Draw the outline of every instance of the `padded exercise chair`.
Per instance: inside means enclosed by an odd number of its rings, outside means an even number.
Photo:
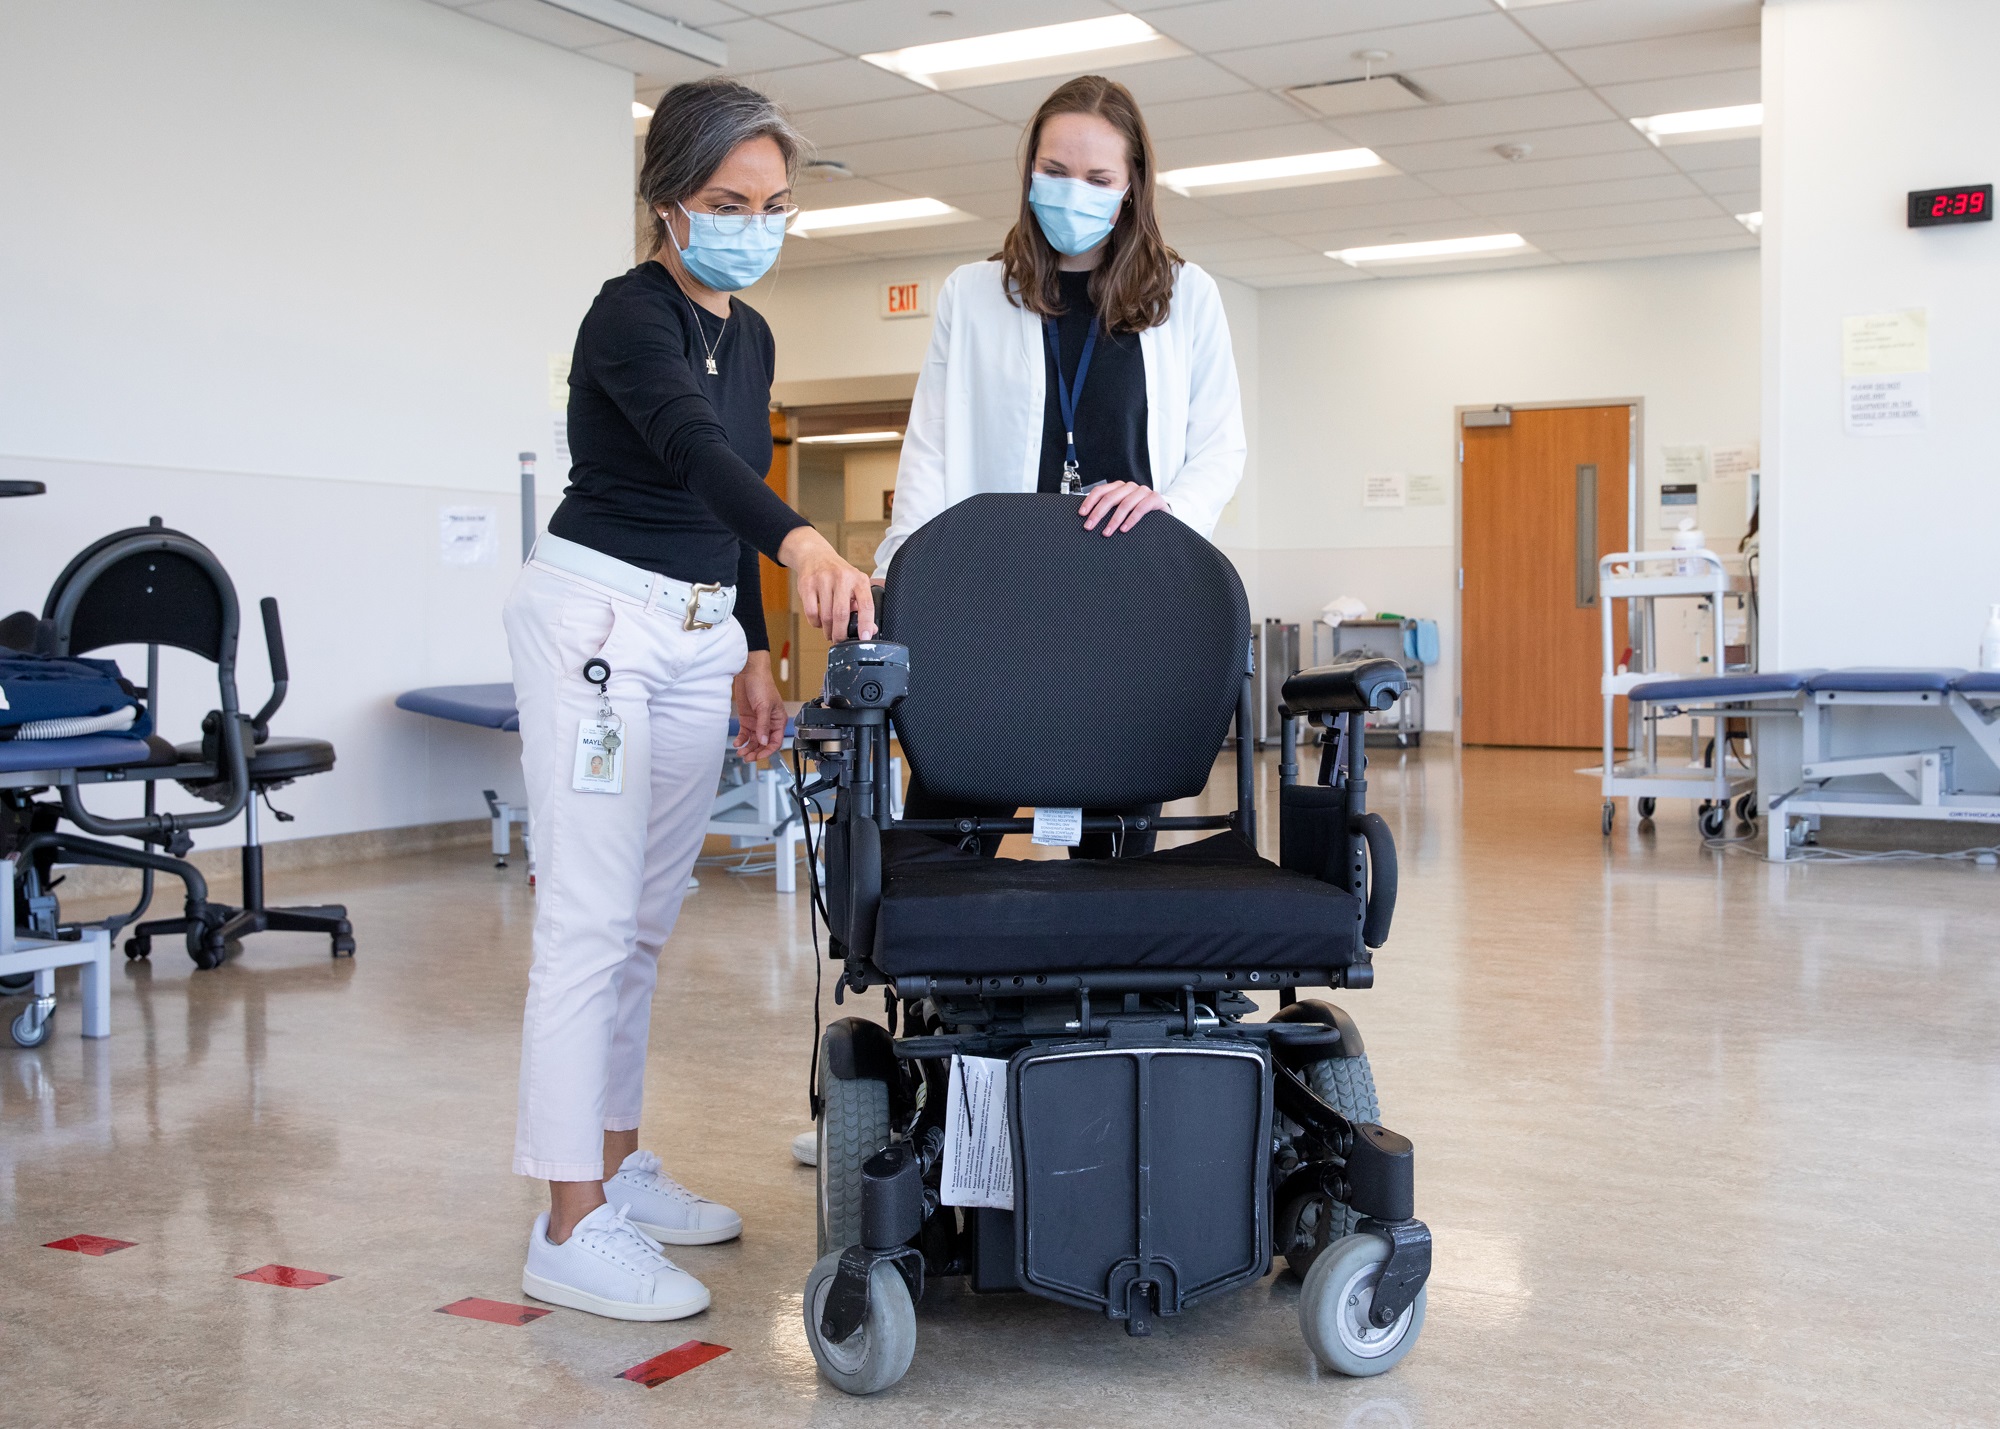
[[[1386,823],[1365,810],[1363,718],[1392,705],[1406,685],[1398,662],[1365,656],[1287,680],[1278,864],[1256,853],[1246,597],[1229,561],[1178,521],[1157,515],[1111,540],[1082,528],[1074,496],[977,495],[932,520],[899,550],[888,575],[879,640],[835,645],[822,696],[800,712],[800,741],[819,771],[805,792],[838,791],[826,838],[825,910],[840,971],[836,997],[883,988],[887,1024],[848,1017],[823,1033],[816,1071],[820,1255],[804,1291],[805,1331],[823,1373],[844,1391],[869,1394],[898,1380],[915,1350],[914,1301],[928,1276],[966,1276],[974,1291],[1026,1291],[1123,1321],[1130,1334],[1268,1274],[1276,1252],[1304,1279],[1299,1309],[1306,1340],[1326,1366],[1355,1376],[1384,1372],[1410,1351],[1423,1321],[1431,1237],[1414,1215],[1411,1143],[1378,1125],[1373,1079],[1355,1023],[1337,1006],[1297,998],[1298,987],[1367,988],[1394,909],[1396,862]],[[1238,808],[1212,816],[1085,815],[1081,827],[1119,835],[1195,830],[1210,836],[1158,852],[1098,859],[981,858],[980,837],[1030,831],[1030,820],[977,815],[894,821],[888,814],[891,732],[937,803],[966,809],[1137,810],[1202,793],[1235,716]],[[1004,1059],[1012,1208],[940,1204],[955,1058]],[[1325,730],[1317,783],[1296,782],[1296,716]],[[1277,993],[1282,1010],[1256,1022],[1255,991]]]
[[[158,706],[158,648],[180,648],[216,664],[218,705],[203,721],[204,740],[176,746],[154,736],[141,762],[85,771],[59,790],[60,805],[24,803],[17,793],[9,813],[25,835],[20,846],[38,919],[56,918],[50,868],[62,862],[139,868],[143,887],[136,907],[102,922],[114,932],[144,916],[159,872],[179,878],[187,888],[182,917],[139,925],[125,946],[128,958],[147,957],[153,934],[182,933],[192,960],[203,970],[219,966],[242,935],[269,927],[328,933],[336,956],[353,954],[352,930],[342,908],[266,909],[254,798],[293,778],[332,767],[333,749],[322,741],[271,741],[267,721],[285,697],[287,674],[276,601],[264,599],[262,611],[274,682],[273,695],[255,717],[240,714],[235,677],[240,612],[232,580],[208,547],[154,519],[151,524],[106,535],[74,558],[56,580],[32,632],[33,644],[47,653],[75,657],[118,645],[147,645],[147,683],[139,695],[149,710]],[[188,831],[229,824],[247,813],[248,835],[243,854],[245,908],[210,902],[204,877],[185,857],[193,845]],[[145,810],[139,817],[113,818],[92,813],[81,800],[83,784],[134,782],[145,783]],[[172,779],[217,808],[190,814],[161,813],[155,809],[155,785]],[[101,841],[115,836],[139,840],[139,849]],[[60,827],[64,820],[95,839]]]

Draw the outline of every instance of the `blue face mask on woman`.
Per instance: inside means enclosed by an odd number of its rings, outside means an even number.
[[[1099,245],[1112,231],[1127,191],[1099,187],[1077,179],[1058,177],[1037,172],[1030,177],[1029,203],[1047,240],[1057,251],[1069,256],[1078,256]]]
[[[685,267],[696,280],[717,291],[732,292],[750,286],[764,276],[776,260],[783,243],[786,217],[774,214],[717,214],[689,211],[681,206],[690,226],[686,246],[675,245]]]

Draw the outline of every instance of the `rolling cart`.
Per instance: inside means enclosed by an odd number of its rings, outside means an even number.
[[[1617,798],[1632,797],[1639,819],[1650,818],[1660,798],[1697,799],[1699,827],[1706,838],[1723,832],[1732,800],[1745,820],[1754,814],[1755,767],[1751,753],[1732,749],[1725,717],[1690,714],[1690,755],[1684,763],[1660,760],[1657,709],[1628,704],[1626,738],[1629,756],[1622,764],[1617,758],[1616,701],[1640,684],[1663,679],[1692,679],[1754,670],[1756,610],[1748,577],[1731,573],[1713,551],[1667,551],[1608,553],[1598,563],[1598,596],[1603,632],[1603,742],[1601,831],[1608,836],[1614,825]],[[1682,673],[1658,670],[1657,600],[1688,599],[1707,601],[1712,626],[1700,670]],[[1743,609],[1749,627],[1742,663],[1729,666],[1724,607],[1733,600]],[[1630,656],[1621,666],[1614,630],[1613,604],[1626,600]],[[1700,731],[1704,719],[1715,725],[1705,759]]]
[[[1391,736],[1402,749],[1421,742],[1424,720],[1424,663],[1411,657],[1418,620],[1410,617],[1345,620],[1338,626],[1327,626],[1322,620],[1312,623],[1313,665],[1323,664],[1346,652],[1360,650],[1394,659],[1403,665],[1408,681],[1406,692],[1389,711],[1367,713],[1365,733]]]

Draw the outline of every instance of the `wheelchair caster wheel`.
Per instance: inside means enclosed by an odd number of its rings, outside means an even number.
[[[1714,805],[1704,804],[1698,812],[1698,825],[1701,835],[1706,839],[1713,839],[1721,837],[1726,827],[1728,810],[1726,805]]]
[[[1601,819],[1601,831],[1604,836],[1609,836],[1613,828],[1615,817],[1615,806],[1612,801],[1607,800],[1603,803]]]
[[[1756,794],[1743,794],[1737,801],[1735,807],[1736,816],[1740,822],[1747,824],[1754,822],[1759,815]]]
[[[133,936],[126,941],[124,947],[125,956],[132,961],[147,959],[152,949],[151,936]]]
[[[1655,797],[1643,796],[1636,800],[1636,813],[1641,820],[1649,820],[1654,816],[1657,806]]]
[[[916,1339],[915,1307],[902,1274],[892,1262],[878,1261],[871,1269],[868,1316],[847,1341],[836,1344],[825,1341],[819,1324],[840,1263],[841,1252],[835,1251],[821,1258],[808,1275],[803,1298],[805,1329],[808,1342],[822,1374],[839,1389],[856,1396],[876,1393],[897,1383],[907,1371],[914,1355]]]
[[[35,998],[12,1022],[10,1030],[14,1043],[21,1048],[34,1048],[46,1042],[50,1034],[55,1006],[55,998]]]
[[[1389,1242],[1379,1235],[1353,1234],[1333,1243],[1316,1261],[1302,1288],[1299,1313],[1303,1337],[1318,1359],[1331,1370],[1354,1377],[1375,1376],[1395,1367],[1414,1345],[1424,1321],[1428,1288],[1420,1289],[1411,1305],[1388,1328],[1375,1327],[1369,1319],[1374,1287],[1390,1252]]]

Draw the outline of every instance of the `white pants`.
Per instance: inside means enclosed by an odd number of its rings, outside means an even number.
[[[746,638],[733,618],[710,630],[684,631],[681,617],[532,561],[517,579],[505,608],[537,871],[537,905],[524,1029],[514,1170],[543,1180],[584,1181],[603,1177],[602,1133],[639,1127],[656,960],[673,927],[702,842],[724,755],[733,678],[746,663]],[[593,655],[610,665],[609,702],[623,722],[625,773],[621,794],[577,792],[572,787],[579,724],[599,711],[599,692],[580,672]]]

